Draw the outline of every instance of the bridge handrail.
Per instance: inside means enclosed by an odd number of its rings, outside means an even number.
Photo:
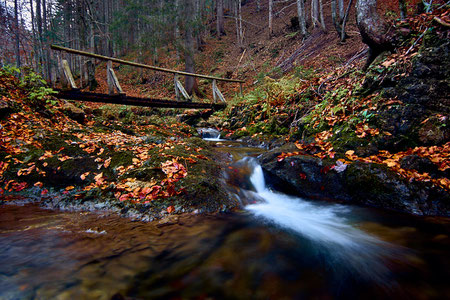
[[[236,79],[230,79],[217,77],[206,75],[191,73],[182,71],[178,71],[149,65],[142,64],[115,58],[91,53],[69,48],[56,45],[51,45],[51,49],[59,51],[63,51],[84,56],[90,57],[102,60],[110,61],[122,64],[138,67],[159,71],[169,73],[187,76],[191,76],[201,78],[220,81],[231,82],[245,83],[245,81]]]

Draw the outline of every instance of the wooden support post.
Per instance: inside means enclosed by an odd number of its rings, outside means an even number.
[[[72,89],[77,89],[77,87],[74,78],[72,74],[67,60],[63,59],[62,58],[62,62],[63,72]]]
[[[189,95],[182,84],[178,79],[178,74],[175,74],[175,78],[174,80],[176,93],[177,95],[177,100],[179,101],[179,94],[181,91],[181,93],[186,100],[192,100],[191,96]]]
[[[177,81],[178,83],[178,74],[175,74],[174,78],[174,82],[176,97],[176,101],[180,101],[180,92],[178,88]]]
[[[57,55],[58,71],[58,77],[60,81],[61,85],[63,89],[67,89],[68,87],[68,83],[66,78],[64,74],[64,69],[62,63],[62,58],[63,52],[60,52],[62,53]]]
[[[226,103],[225,99],[223,95],[220,91],[217,86],[217,84],[215,78],[212,82],[213,95],[213,99],[216,104],[217,99],[216,101],[217,97],[218,98],[224,103]]]
[[[217,103],[217,99],[216,92],[215,92],[217,88],[216,84],[216,80],[213,80],[212,83],[213,99],[213,103]]]
[[[112,66],[112,62],[110,61],[107,62],[107,67],[106,69],[107,73],[107,77],[108,93],[109,95],[113,95],[114,94],[114,90],[113,81],[110,71],[109,71]]]
[[[114,94],[114,89],[116,89],[119,94],[124,94],[124,93],[120,85],[116,75],[112,67],[112,61],[108,61],[107,64],[107,77],[108,87],[108,91],[110,95]]]

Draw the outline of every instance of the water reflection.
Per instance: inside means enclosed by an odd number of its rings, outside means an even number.
[[[297,299],[333,298],[337,299],[396,298],[439,299],[450,294],[446,282],[448,275],[448,239],[443,237],[444,233],[433,226],[433,236],[442,236],[434,241],[427,230],[416,228],[415,232],[400,230],[399,234],[406,242],[406,246],[415,245],[416,249],[399,257],[378,253],[379,257],[367,255],[365,248],[350,255],[355,259],[346,261],[329,254],[341,251],[338,247],[331,247],[324,253],[312,240],[252,219],[245,215],[207,216],[182,216],[179,224],[158,228],[151,224],[130,221],[116,217],[92,214],[48,211],[31,205],[19,207],[4,205],[0,207],[0,299],[110,299],[115,294],[142,299],[199,298],[203,297],[241,299]],[[390,271],[383,283],[372,280],[372,276],[361,276],[361,272],[376,273],[374,259]],[[392,231],[396,231],[395,227],[387,226]],[[355,265],[349,268],[348,263]]]

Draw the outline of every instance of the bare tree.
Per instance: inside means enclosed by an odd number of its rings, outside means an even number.
[[[217,27],[217,35],[220,40],[221,35],[222,36],[225,35],[224,22],[224,0],[217,0],[216,4],[217,14],[217,23],[216,21]]]
[[[313,26],[313,27],[317,27],[319,24],[323,30],[326,31],[326,28],[323,15],[323,9],[322,0],[312,0],[311,3],[311,18]]]
[[[194,55],[195,51],[194,47],[193,26],[193,22],[194,4],[193,0],[186,0],[185,3],[185,21],[186,19],[185,28],[185,71],[191,73],[195,73],[195,66]],[[197,83],[195,77],[189,76],[185,76],[185,88],[187,92],[191,95],[195,92],[197,92]]]
[[[268,20],[269,38],[272,36],[273,32],[273,23],[272,25],[273,19],[273,0],[269,0],[268,16]]]
[[[331,8],[333,24],[342,43],[343,42],[348,38],[348,36],[345,31],[345,27],[347,22],[350,10],[353,0],[349,0],[347,7],[347,8],[344,12],[344,1],[342,0],[332,0],[331,3]]]
[[[296,0],[297,6],[298,19],[299,21],[300,32],[304,38],[307,35],[306,20],[305,4],[305,0]]]
[[[399,0],[400,16],[403,21],[407,16],[407,9],[406,5],[405,0]]]
[[[20,68],[21,64],[20,57],[20,31],[19,22],[18,5],[18,1],[16,0],[14,0],[14,11],[15,17],[14,15],[15,33],[15,38],[16,46],[15,50],[16,52],[16,64],[17,68]]]

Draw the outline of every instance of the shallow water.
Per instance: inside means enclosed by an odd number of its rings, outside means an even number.
[[[162,227],[101,214],[44,210],[34,205],[0,205],[0,299],[109,299],[118,294],[135,299],[178,299],[182,298],[245,299],[450,299],[449,271],[450,232],[448,218],[419,218],[369,208],[311,201],[274,192],[267,188],[260,168],[253,159],[245,158],[231,164],[226,175],[230,188],[246,205],[243,212],[216,216],[183,215],[177,224]],[[218,150],[223,152],[236,151],[243,157],[255,151],[243,148],[239,151],[225,147]]]

